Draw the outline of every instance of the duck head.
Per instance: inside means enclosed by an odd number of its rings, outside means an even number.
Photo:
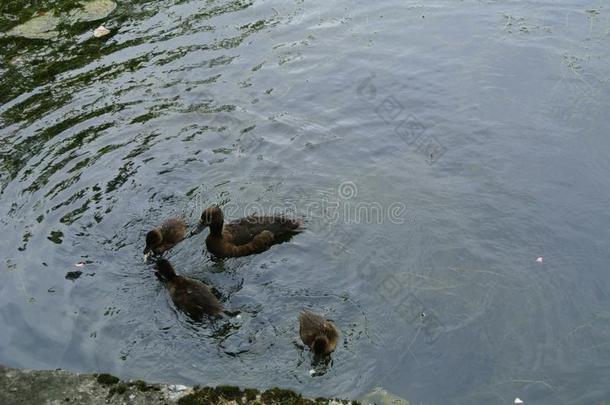
[[[162,244],[163,238],[162,234],[159,229],[153,229],[147,233],[146,238],[146,249],[145,247],[144,252],[145,258],[152,253],[156,253],[156,249]]]
[[[157,276],[161,276],[164,280],[168,281],[172,279],[177,276],[177,275],[173,267],[169,261],[165,259],[159,259],[156,264],[157,270],[158,268]]]
[[[316,356],[324,356],[330,353],[330,342],[327,336],[323,334],[316,336],[311,348]]]
[[[201,215],[200,221],[196,230],[194,233],[196,234],[202,231],[205,227],[209,226],[212,233],[213,232],[221,232],[224,221],[224,216],[222,210],[217,206],[212,206],[205,209]]]

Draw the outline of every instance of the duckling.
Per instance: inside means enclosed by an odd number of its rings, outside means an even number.
[[[145,257],[152,253],[157,254],[161,254],[175,246],[178,243],[185,238],[187,226],[183,219],[179,218],[171,218],[162,223],[161,227],[149,231],[146,236],[146,247],[144,250]]]
[[[165,259],[160,259],[156,262],[158,271],[155,273],[160,280],[164,282],[169,292],[171,298],[176,307],[187,314],[191,318],[196,321],[200,321],[204,315],[216,316],[223,312],[223,306],[213,294],[208,286],[200,281],[182,276],[177,274],[169,261]]]
[[[299,315],[299,324],[300,322],[299,333],[300,337],[304,344],[307,345],[316,356],[324,356],[328,355],[335,350],[339,336],[339,332],[332,321],[328,320],[321,316],[307,310],[303,310]]]
[[[217,206],[212,206],[203,211],[197,233],[207,226],[210,226],[210,233],[206,239],[207,249],[214,255],[220,258],[244,256],[265,251],[272,245],[289,240],[293,235],[302,231],[301,222],[281,216],[260,216],[252,215],[224,225],[224,216],[222,210]]]

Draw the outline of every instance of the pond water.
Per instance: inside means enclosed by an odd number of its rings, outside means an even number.
[[[63,21],[50,39],[0,36],[0,187],[0,247],[0,364],[19,367],[113,373],[122,377],[191,384],[293,388],[306,395],[357,398],[378,385],[417,404],[510,403],[517,397],[534,404],[590,403],[610,400],[610,253],[610,147],[607,119],[610,108],[610,9],[599,1],[378,1],[122,1],[104,21]],[[223,204],[228,218],[275,210],[306,218],[307,230],[291,241],[254,256],[213,262],[202,245],[207,232],[184,241],[167,255],[178,271],[217,287],[226,307],[242,310],[241,317],[194,325],[174,308],[142,256],[144,233],[167,217],[183,214],[193,225],[206,205]],[[335,320],[343,337],[330,365],[311,376],[310,356],[296,347],[298,311],[308,307]],[[4,1],[0,29],[5,32],[31,18],[34,11],[61,9],[61,1],[30,3],[26,9]],[[103,22],[112,34],[94,39],[92,33]]]

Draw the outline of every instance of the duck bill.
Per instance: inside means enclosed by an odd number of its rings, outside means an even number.
[[[153,253],[153,251],[149,248],[147,247],[145,250],[144,248],[143,257],[144,262],[148,261],[148,259]]]
[[[194,236],[202,232],[207,226],[206,224],[200,222],[191,232],[190,236]]]

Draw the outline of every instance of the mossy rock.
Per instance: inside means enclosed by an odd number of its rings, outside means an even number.
[[[137,389],[142,392],[154,391],[158,391],[161,389],[157,386],[151,385],[141,380],[137,380],[129,384]]]
[[[231,386],[220,386],[215,388],[207,387],[197,389],[192,393],[180,398],[177,403],[181,405],[203,405],[217,402],[222,399],[229,400],[235,400],[240,404],[243,394],[239,387]]]
[[[0,366],[0,404],[27,403],[37,404],[50,403],[70,403],[122,405],[129,403],[136,405],[167,405],[171,404],[194,405],[306,405],[352,404],[348,401],[318,398],[314,400],[305,398],[290,390],[275,388],[262,392],[255,389],[244,389],[234,386],[220,386],[213,388],[197,388],[192,391],[189,387],[160,384],[149,384],[141,380],[125,381],[107,373],[93,374],[75,374],[60,370],[48,371],[40,371],[4,369]]]
[[[103,385],[113,385],[119,382],[120,380],[119,378],[107,373],[103,373],[101,374],[97,374],[97,382]]]
[[[60,34],[59,29],[61,25],[71,25],[76,23],[96,21],[107,17],[117,6],[113,0],[90,0],[76,3],[66,12],[60,9],[44,11],[39,11],[37,15],[7,31],[5,35],[35,39],[56,39]]]
[[[238,387],[234,386],[219,386],[215,388],[206,387],[200,388],[196,388],[194,392],[180,398],[177,403],[181,405],[204,405],[217,403],[223,400],[228,401],[233,401],[239,404],[259,404],[296,405],[304,405],[327,404],[329,400],[321,399],[314,401],[304,398],[299,394],[290,390],[278,388],[273,388],[261,393],[255,389],[248,389],[242,390]],[[257,400],[260,394],[260,401]]]
[[[116,394],[120,395],[124,394],[127,390],[128,389],[128,385],[124,383],[119,383],[110,388],[108,396],[112,396]]]
[[[241,399],[244,395],[240,388],[236,386],[219,386],[215,388],[215,389],[219,396],[226,399],[233,400]]]
[[[254,401],[258,396],[259,395],[259,391],[255,389],[246,388],[244,391],[244,393],[246,400],[250,401]]]
[[[277,388],[271,388],[261,394],[261,399],[266,403],[274,404],[291,405],[307,405],[316,404],[312,401],[304,398],[299,394],[293,391],[285,389]]]

